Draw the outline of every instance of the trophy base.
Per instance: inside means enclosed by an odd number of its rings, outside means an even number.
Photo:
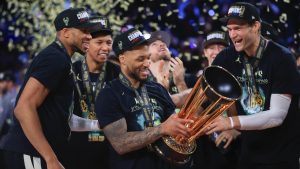
[[[195,141],[194,141],[190,143],[186,143],[180,144],[182,143],[177,143],[175,139],[174,138],[169,136],[164,136],[166,137],[163,137],[157,141],[151,146],[154,151],[160,156],[165,159],[173,163],[178,164],[184,164],[190,161],[190,156],[196,149],[196,145]]]

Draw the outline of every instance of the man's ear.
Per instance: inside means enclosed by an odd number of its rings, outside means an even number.
[[[254,23],[255,28],[257,31],[258,33],[261,29],[261,23],[259,21],[255,21],[255,25]]]
[[[63,28],[61,31],[62,36],[66,38],[69,38],[71,35],[71,29],[67,28]]]
[[[124,65],[125,63],[126,58],[124,54],[120,54],[119,57],[119,61],[121,65]]]

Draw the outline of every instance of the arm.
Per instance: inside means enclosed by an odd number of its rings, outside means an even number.
[[[171,95],[171,98],[173,102],[176,106],[176,108],[181,108],[184,104],[188,96],[192,89],[189,89],[185,90],[176,94]]]
[[[280,126],[283,122],[288,112],[291,101],[291,95],[276,94],[272,94],[271,97],[270,104],[270,108],[269,110],[258,113],[252,116],[238,116],[238,119],[235,119],[239,125],[237,127],[241,129],[242,130],[261,130],[274,127]]]
[[[236,116],[227,118],[221,117],[219,117],[213,121],[213,123],[209,126],[207,134],[210,134],[215,131],[221,131],[230,129],[235,128],[235,129],[248,130],[261,130],[274,127],[281,125],[285,118],[287,114],[291,101],[291,95],[285,94],[272,94],[271,96],[270,105],[270,109],[265,111],[260,112],[252,115],[244,116]]]
[[[74,114],[73,114],[69,122],[69,125],[71,129],[71,131],[81,132],[90,131],[98,131],[100,130],[98,122],[98,120],[96,120],[86,119],[78,116]]]
[[[177,114],[173,114],[164,122],[158,126],[149,128],[147,128],[143,131],[127,132],[127,128],[126,119],[122,118],[104,127],[103,130],[106,136],[115,150],[121,155],[126,153],[140,149],[148,145],[149,144],[154,142],[161,137],[165,135],[170,135],[172,136],[180,134],[187,137],[189,136],[190,129],[185,126],[186,123],[191,123],[191,120],[177,118]]]
[[[174,84],[175,84],[179,92],[183,92],[184,90],[188,89],[184,79],[185,73],[185,69],[182,61],[177,57],[174,59],[175,58],[170,58],[170,69],[173,75]]]
[[[38,81],[34,78],[31,77],[28,81],[21,95],[15,108],[14,113],[20,124],[26,136],[30,142],[34,147],[41,155],[43,157],[47,164],[48,169],[52,168],[63,169],[63,167],[58,160],[54,152],[45,137],[43,133],[40,121],[38,115],[37,108],[42,104],[46,97],[49,93],[49,90]]]

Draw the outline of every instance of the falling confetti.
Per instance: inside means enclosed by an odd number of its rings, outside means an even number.
[[[187,0],[168,0],[164,1],[146,0],[141,0],[141,2],[130,0],[65,0],[40,1],[38,0],[6,0],[0,6],[1,13],[0,22],[0,42],[5,45],[4,47],[11,51],[16,50],[20,52],[25,52],[32,57],[44,47],[53,41],[55,37],[55,30],[53,25],[53,21],[56,15],[61,11],[70,7],[85,7],[92,15],[103,15],[108,17],[112,26],[114,36],[120,32],[121,28],[129,26],[133,26],[144,32],[149,32],[157,30],[165,30],[171,33],[173,37],[171,48],[178,50],[178,55],[190,58],[199,58],[195,56],[201,56],[201,45],[195,48],[190,43],[188,39],[192,37],[198,39],[197,44],[200,44],[207,33],[213,30],[227,30],[226,26],[219,22],[219,18],[225,15],[229,5],[228,3],[217,3],[220,1],[208,0],[197,0],[193,1]],[[299,44],[300,36],[300,15],[294,15],[299,12],[300,6],[300,2],[288,0],[276,0],[272,1],[266,0],[256,0],[252,2],[260,9],[261,17],[270,23],[279,33],[282,42],[287,46],[291,44]]]

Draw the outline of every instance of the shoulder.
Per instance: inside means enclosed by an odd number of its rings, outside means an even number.
[[[107,67],[107,71],[114,72],[112,73],[119,74],[121,70],[120,71],[120,66],[116,64],[109,61],[106,62]]]
[[[46,58],[44,57],[58,58],[62,58],[59,56],[65,56],[66,54],[67,53],[63,53],[65,52],[61,49],[60,48],[57,44],[56,45],[54,41],[53,43],[52,43],[42,50],[37,56],[37,57]]]
[[[77,60],[79,61],[76,61],[72,64],[74,69],[75,73],[79,73],[81,70],[82,61],[81,60]]]
[[[144,83],[146,87],[148,92],[152,94],[160,96],[164,96],[164,98],[167,94],[169,97],[169,94],[167,90],[160,84],[156,82],[149,80],[148,80]]]
[[[295,67],[296,70],[296,60],[292,52],[287,48],[279,44],[272,41],[269,41],[269,42],[263,57],[264,61],[268,63],[274,67],[279,68],[287,69],[288,68]]]
[[[118,93],[123,87],[119,79],[117,78],[115,79],[114,79],[110,81],[107,82],[104,87],[101,91],[101,93],[104,89],[107,93],[108,91],[111,92]]]
[[[69,65],[70,60],[71,59],[67,57],[67,54],[54,43],[52,43],[41,51],[35,58],[34,56],[33,62],[41,64],[52,65],[55,67],[64,66],[67,62]]]
[[[230,46],[224,49],[217,55],[212,64],[215,65],[221,65],[221,66],[223,65],[232,64],[234,60],[235,61],[239,56],[239,53],[235,50],[234,46]]]
[[[154,89],[159,90],[157,89],[161,90],[165,89],[162,85],[156,82],[151,80],[147,80],[144,84],[145,84],[147,88]]]
[[[265,51],[267,55],[268,55],[273,58],[283,59],[287,59],[287,57],[291,59],[290,57],[294,58],[294,57],[291,51],[287,48],[275,42],[271,41],[269,41],[266,51]]]

